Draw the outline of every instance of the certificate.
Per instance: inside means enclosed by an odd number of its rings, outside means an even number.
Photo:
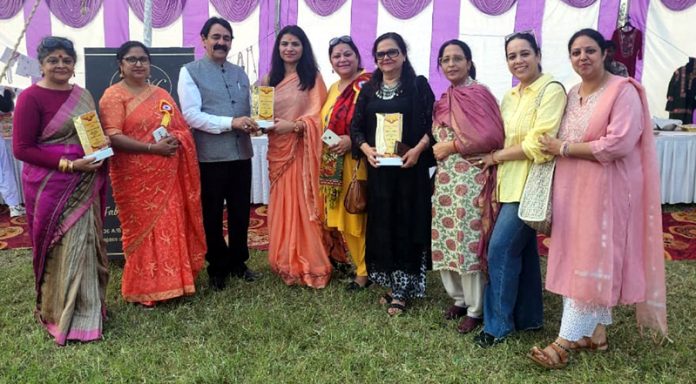
[[[254,86],[252,89],[252,118],[258,123],[259,127],[268,128],[274,124],[274,87],[266,86]]]

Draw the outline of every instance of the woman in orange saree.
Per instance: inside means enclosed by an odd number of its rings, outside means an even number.
[[[326,97],[326,87],[316,65],[310,43],[303,31],[298,26],[288,26],[281,30],[274,46],[271,71],[267,83],[275,88],[274,112],[276,119],[275,125],[269,129],[269,146],[268,150],[269,176],[271,185],[269,207],[269,262],[272,270],[279,275],[287,285],[297,284],[317,288],[324,288],[330,280],[332,269],[327,252],[322,242],[323,230],[322,218],[323,200],[319,191],[319,167],[322,148],[320,112]]]
[[[139,303],[147,307],[153,306],[155,302],[195,293],[195,277],[203,266],[206,249],[202,220],[199,173],[194,141],[188,127],[171,96],[163,89],[145,82],[149,75],[149,51],[140,42],[127,42],[118,50],[117,57],[124,80],[107,89],[100,101],[100,114],[104,128],[116,150],[110,169],[113,193],[122,227],[122,240],[126,262],[123,273],[122,293],[126,301]],[[157,141],[152,133],[163,126],[170,136]]]

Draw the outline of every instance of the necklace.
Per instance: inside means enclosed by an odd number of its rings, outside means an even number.
[[[402,92],[401,86],[401,82],[397,81],[396,83],[390,86],[387,85],[383,82],[380,87],[380,88],[376,93],[377,97],[383,100],[391,100]]]

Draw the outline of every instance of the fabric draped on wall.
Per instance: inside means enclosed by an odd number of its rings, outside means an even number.
[[[661,0],[664,5],[671,10],[676,11],[681,11],[686,9],[696,4],[696,0]]]
[[[47,5],[53,14],[57,18],[62,22],[67,25],[74,28],[79,28],[83,27],[92,21],[99,11],[104,0],[46,0]]]
[[[471,3],[479,10],[485,14],[495,16],[500,15],[505,13],[515,4],[516,0],[470,0]]]
[[[216,10],[226,19],[232,22],[240,22],[246,19],[254,11],[260,0],[210,0]]]
[[[161,28],[169,26],[179,18],[186,3],[186,0],[153,0],[152,19],[152,26],[155,28]],[[144,0],[127,0],[136,17],[142,21],[144,16]]]
[[[0,0],[0,19],[9,19],[14,17],[22,8],[24,0]]]
[[[420,13],[422,11],[430,4],[432,0],[381,0],[382,4],[389,13],[395,17],[404,20],[409,19]]]
[[[598,0],[561,0],[565,3],[571,6],[578,8],[585,8],[590,6],[596,2]]]
[[[307,5],[313,12],[322,16],[328,16],[332,14],[345,4],[346,0],[304,0]]]

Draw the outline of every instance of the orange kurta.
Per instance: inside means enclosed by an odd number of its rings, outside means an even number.
[[[302,120],[307,128],[300,134],[292,132],[280,135],[270,132],[268,153],[269,175],[271,185],[269,207],[269,262],[273,271],[281,276],[287,285],[298,284],[318,288],[325,287],[330,279],[332,268],[325,248],[322,242],[322,223],[323,201],[319,191],[319,166],[322,146],[321,135],[320,110],[326,98],[326,88],[321,75],[317,74],[315,86],[310,90],[300,91],[298,74],[287,75],[276,87],[274,110],[276,117],[292,121]]]
[[[126,262],[123,273],[122,294],[127,302],[158,301],[195,293],[195,277],[203,267],[206,249],[200,198],[200,178],[194,141],[188,127],[174,101],[167,92],[155,85],[138,95],[133,95],[119,83],[107,89],[100,101],[100,116],[107,135],[123,134],[133,139],[146,143],[154,143],[152,132],[161,125],[163,116],[161,105],[163,101],[172,107],[170,124],[167,131],[179,141],[179,148],[174,156],[169,157],[146,153],[133,153],[117,151],[110,164],[110,174],[114,198],[122,228],[122,240]]]

